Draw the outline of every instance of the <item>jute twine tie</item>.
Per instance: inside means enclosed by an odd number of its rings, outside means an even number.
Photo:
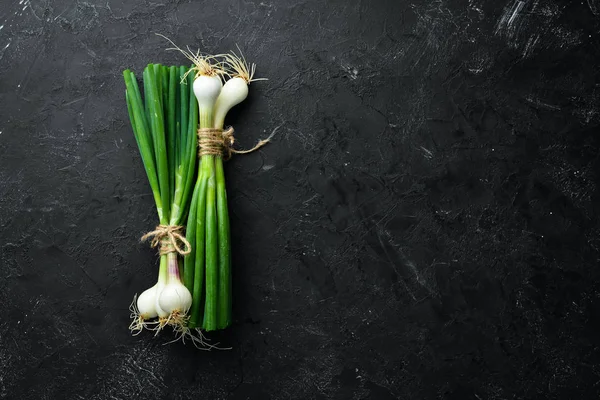
[[[142,237],[141,240],[142,241],[152,238],[151,247],[158,247],[160,255],[171,253],[177,253],[183,256],[188,255],[191,251],[191,245],[180,232],[183,230],[183,226],[169,225],[163,225],[161,224],[156,227],[154,231],[149,232]],[[183,244],[183,249],[178,245]]]
[[[226,130],[213,128],[201,128],[197,130],[199,150],[199,156],[208,155],[215,155],[222,156],[224,160],[230,159],[233,154],[247,154],[257,150],[269,142],[269,138],[260,140],[253,148],[246,150],[237,150],[232,148],[235,141],[233,133],[234,133],[233,127],[228,127]]]

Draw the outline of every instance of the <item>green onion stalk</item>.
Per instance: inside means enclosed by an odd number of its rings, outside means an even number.
[[[190,195],[194,187],[197,148],[196,133],[198,122],[198,108],[189,67],[165,66],[158,64],[150,64],[143,70],[143,99],[134,73],[129,70],[123,72],[126,89],[126,101],[132,128],[152,192],[158,215],[159,225],[141,239],[151,239],[151,245],[159,249],[160,258],[158,276],[156,284],[135,297],[130,308],[132,315],[131,331],[136,335],[144,329],[160,331],[167,325],[172,326],[178,334],[185,331],[192,301],[191,293],[182,281],[179,268],[180,258],[191,254],[193,246],[183,235],[183,224],[187,219],[190,208]]]

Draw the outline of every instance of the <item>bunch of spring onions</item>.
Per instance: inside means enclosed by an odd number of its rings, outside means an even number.
[[[177,50],[193,62],[195,74],[193,88],[198,104],[199,112],[199,151],[200,159],[196,184],[192,196],[186,232],[186,237],[192,245],[192,251],[185,257],[184,272],[184,283],[191,292],[193,300],[187,325],[189,329],[201,329],[207,331],[223,329],[231,325],[232,315],[230,230],[225,178],[222,159],[234,153],[245,153],[249,151],[236,151],[229,148],[233,143],[232,136],[223,135],[225,118],[230,109],[245,100],[248,94],[248,85],[254,80],[255,64],[248,65],[243,56],[233,53],[216,56],[205,56],[180,49],[173,44]],[[260,142],[253,150],[265,144],[269,139]]]
[[[132,126],[154,196],[160,223],[156,230],[146,235],[154,238],[152,244],[159,247],[161,258],[157,284],[133,300],[131,330],[136,333],[144,329],[159,331],[171,324],[179,338],[189,337],[197,345],[208,346],[201,332],[228,328],[232,319],[231,264],[230,230],[223,160],[233,153],[247,153],[265,144],[269,139],[260,141],[256,147],[248,151],[237,151],[230,148],[233,143],[232,128],[223,131],[226,116],[230,109],[244,100],[248,94],[248,85],[254,80],[255,64],[248,65],[243,56],[234,53],[210,56],[181,49],[171,42],[173,47],[194,63],[191,68],[150,65],[144,70],[144,98],[143,102],[133,73],[128,70],[124,72],[127,102]],[[187,219],[185,238],[181,237],[182,223]],[[179,256],[183,257],[182,277],[180,275]],[[200,157],[196,174],[196,157]]]
[[[192,246],[184,239],[181,225],[186,219],[195,176],[197,142],[196,133],[198,110],[188,67],[168,67],[157,64],[148,64],[143,73],[144,100],[142,97],[134,74],[129,70],[124,71],[127,106],[132,127],[154,198],[160,225],[142,239],[151,238],[153,247],[159,247],[160,261],[157,283],[135,298],[131,308],[133,320],[130,329],[136,334],[145,328],[159,331],[169,324],[178,330],[185,325],[192,300],[191,293],[181,281],[179,263],[179,257],[190,253]]]

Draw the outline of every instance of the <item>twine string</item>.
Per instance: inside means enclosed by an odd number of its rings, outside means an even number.
[[[183,256],[188,255],[191,251],[191,246],[189,242],[181,233],[184,227],[176,225],[161,225],[163,224],[157,226],[154,230],[145,234],[141,239],[142,242],[152,238],[150,243],[152,247],[158,247],[160,256],[161,255],[172,253],[177,253]]]
[[[260,140],[254,147],[246,150],[238,150],[233,148],[235,141],[233,127],[228,127],[226,130],[214,128],[201,128],[197,130],[199,151],[198,154],[200,157],[204,155],[213,155],[222,156],[224,160],[229,160],[233,154],[247,154],[255,151],[259,149],[269,142],[270,138]]]

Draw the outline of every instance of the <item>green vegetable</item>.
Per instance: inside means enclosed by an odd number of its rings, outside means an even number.
[[[179,336],[192,338],[193,344],[214,347],[204,342],[201,330],[210,331],[227,328],[232,322],[232,265],[229,215],[223,158],[233,153],[246,153],[254,150],[269,140],[262,141],[253,149],[243,152],[230,150],[230,137],[223,134],[224,121],[229,110],[247,98],[249,84],[254,81],[254,64],[248,65],[243,57],[234,53],[213,57],[182,50],[170,42],[194,64],[191,68],[149,64],[143,71],[143,99],[134,75],[130,70],[124,71],[127,104],[130,121],[152,191],[160,224],[156,229],[144,236],[153,238],[152,245],[162,248],[157,284],[140,294],[131,310],[134,320],[130,328],[136,333],[145,328],[160,330],[166,325],[172,325]],[[185,240],[181,236],[184,220],[186,224]],[[177,253],[183,256],[181,272],[179,267],[180,261]],[[230,78],[223,84],[225,75]]]
[[[187,322],[187,314],[192,302],[191,292],[181,283],[178,253],[184,255],[192,251],[182,234],[181,223],[187,219],[187,206],[189,200],[185,193],[193,174],[196,163],[196,142],[189,137],[197,120],[197,112],[187,112],[198,108],[195,98],[191,93],[189,82],[181,82],[181,77],[187,73],[188,67],[168,67],[157,64],[149,64],[143,72],[144,101],[134,74],[129,69],[123,72],[126,90],[126,101],[132,128],[148,178],[156,206],[160,225],[153,231],[143,237],[152,239],[152,245],[160,248],[160,264],[157,283],[134,299],[132,306],[133,321],[130,328],[135,334],[145,328],[157,330],[161,330],[167,325],[173,326],[177,332],[182,332]],[[181,125],[189,126],[191,131],[182,131]],[[177,107],[178,105],[187,111],[182,113]]]

